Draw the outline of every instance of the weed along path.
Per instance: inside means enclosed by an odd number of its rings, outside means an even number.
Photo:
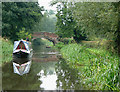
[[[80,82],[81,79],[80,79],[78,70],[75,69],[70,67],[65,60],[60,57],[60,53],[53,48],[46,48],[46,45],[33,45],[33,52],[34,50],[32,64],[29,73],[22,76],[13,73],[13,69],[12,64],[11,62],[6,63],[2,68],[2,84],[3,90],[50,90],[71,89],[81,90],[83,89]]]

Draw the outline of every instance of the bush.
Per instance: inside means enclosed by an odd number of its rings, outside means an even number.
[[[60,42],[55,45],[58,49],[61,49],[64,45],[64,43],[62,42]]]
[[[31,40],[32,35],[27,32],[25,32],[25,28],[21,28],[23,29],[16,33],[17,37],[18,35],[18,40],[24,39],[24,41],[27,37]]]

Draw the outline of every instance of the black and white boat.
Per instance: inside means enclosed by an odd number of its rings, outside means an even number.
[[[13,55],[13,63],[14,73],[16,73],[20,75],[22,75],[29,72],[30,67],[32,58],[33,51],[32,53],[31,43],[27,41],[23,40],[18,40],[20,41],[16,41],[14,42]]]

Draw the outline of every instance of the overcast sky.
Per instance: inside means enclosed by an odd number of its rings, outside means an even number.
[[[50,10],[50,9],[56,11],[56,5],[52,6],[50,6],[50,1],[53,1],[51,0],[38,0],[38,2],[40,6],[44,6],[45,9]]]

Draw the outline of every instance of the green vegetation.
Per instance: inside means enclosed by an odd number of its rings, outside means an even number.
[[[119,61],[120,59],[118,55],[120,55],[120,26],[119,28],[120,22],[120,12],[119,14],[120,8],[120,2],[77,2],[63,1],[61,2],[57,0],[55,0],[50,4],[52,5],[57,4],[57,15],[56,13],[57,19],[56,28],[57,32],[56,32],[59,36],[61,38],[70,38],[72,37],[76,42],[76,44],[71,44],[64,46],[64,44],[60,43],[56,45],[59,48],[62,55],[71,67],[71,68],[75,68],[79,70],[80,74],[81,82],[87,89],[102,90],[119,90],[119,79],[118,81],[119,74],[118,76],[120,66],[117,65],[119,65]],[[82,40],[87,40],[83,42]]]
[[[25,28],[21,28],[23,29],[18,32],[16,32],[17,37],[18,35],[18,40],[25,39],[26,39],[27,36],[29,39],[30,41],[32,37],[32,35],[27,32],[25,32]]]
[[[60,42],[56,44],[55,47],[58,47],[56,48],[61,49],[64,45],[64,43],[62,42]]]
[[[90,48],[86,48],[86,47],[79,44],[70,44],[65,46],[60,50],[62,54],[62,55],[71,67],[72,68],[76,68],[78,69],[80,73],[79,77],[81,78],[81,82],[85,88],[86,87],[87,89],[100,90],[119,90],[118,71],[119,72],[118,62],[120,58],[116,55],[113,55],[107,51],[102,49]]]
[[[55,23],[56,25],[56,32],[63,41],[62,41],[55,45],[60,49],[60,51],[70,66],[71,68],[75,68],[79,70],[80,74],[79,76],[81,79],[81,84],[88,89],[99,90],[120,90],[119,87],[119,79],[118,81],[119,74],[118,76],[120,66],[118,54],[119,56],[120,54],[120,17],[120,12],[119,14],[120,8],[120,2],[85,2],[71,2],[68,0],[60,2],[59,0],[53,0],[53,2],[51,2],[51,5],[57,4],[57,13],[55,18],[55,16],[54,12],[50,10],[49,12],[47,11],[43,14],[42,15],[43,7],[38,7],[38,3],[33,2],[29,3],[21,2],[3,2],[2,5],[2,11],[3,9],[2,16],[2,29],[3,31],[1,36],[6,37],[13,41],[13,40],[24,39],[25,39],[27,35],[30,39],[31,37],[31,33],[38,31],[54,32],[55,30]],[[7,40],[1,39],[0,40],[2,40],[2,55],[0,53],[0,57],[3,55],[2,60],[2,62],[7,62],[12,60],[12,52],[13,46],[11,42]],[[43,39],[38,39],[33,42],[41,45],[52,46],[53,44],[47,40]],[[96,41],[90,43],[84,42],[81,40],[92,41]],[[75,43],[76,41],[76,44],[72,44],[73,42]],[[56,20],[56,16],[57,18],[57,22]],[[68,44],[70,45],[65,45]]]
[[[34,2],[3,2],[2,5],[2,36],[5,37],[6,37],[13,41],[16,40],[20,39],[19,38],[18,34],[23,28],[25,29],[25,33],[27,33],[28,31],[29,34],[33,32],[34,31],[35,31],[34,27],[36,23],[37,23],[41,20],[42,16],[41,10],[42,11],[43,11],[43,7],[38,6],[38,3]]]
[[[13,43],[7,39],[6,40],[1,38],[0,37],[0,41],[2,41],[2,55],[1,53],[2,56],[0,56],[1,57],[2,57],[2,60],[1,59],[2,63],[1,61],[0,64],[7,62],[10,62],[12,59],[13,45]]]
[[[3,2],[2,5],[2,36],[11,40],[12,41],[22,39],[26,39],[27,36],[30,40],[32,37],[32,33],[35,32],[42,32],[40,31],[49,32],[54,32],[55,30],[56,18],[55,14],[53,10],[48,10],[50,11],[45,10],[43,6],[38,6],[40,5],[36,2]],[[42,11],[46,12],[43,15]]]
[[[46,32],[55,32],[56,24],[56,22],[57,20],[53,10],[48,10],[50,11],[45,11],[45,14],[44,12],[42,19],[39,21],[40,22],[35,25],[35,31],[41,32],[39,31]]]
[[[53,46],[53,43],[46,39],[42,39],[42,43],[43,43],[47,46]]]
[[[120,2],[75,2],[63,1],[61,2],[57,0],[55,0],[50,4],[52,5],[57,4],[57,15],[56,13],[57,19],[56,28],[57,32],[56,33],[60,36],[58,37],[64,38],[68,38],[73,37],[74,39],[77,43],[81,42],[81,40],[91,40],[95,41],[97,39],[95,38],[103,39],[112,40],[116,43],[112,44],[117,46],[114,47],[117,48],[116,50],[118,51],[119,47],[120,47],[119,41],[120,42],[119,36],[120,34],[120,26],[119,28],[120,23],[119,16],[120,6]]]
[[[33,42],[34,45],[44,45],[49,46],[53,46],[53,43],[46,39],[42,38],[43,39],[39,38],[37,40],[36,38]]]

